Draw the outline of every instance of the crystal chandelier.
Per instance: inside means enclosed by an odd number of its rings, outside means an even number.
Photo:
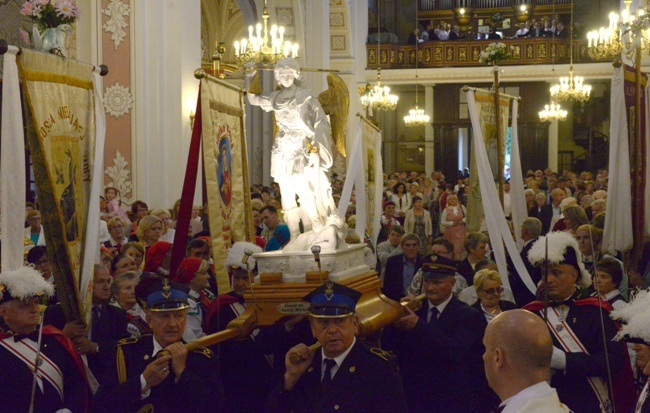
[[[370,107],[374,110],[395,110],[399,97],[396,95],[390,94],[390,88],[387,86],[381,86],[381,68],[379,67],[380,61],[380,37],[378,34],[377,39],[377,83],[368,92],[361,96],[361,103],[366,108]],[[378,3],[377,16],[377,29],[379,35],[380,21],[379,5]]]
[[[422,126],[428,124],[430,120],[430,116],[426,115],[423,109],[419,109],[418,104],[418,70],[419,56],[418,51],[419,45],[416,40],[415,53],[415,65],[416,63],[415,72],[415,83],[416,87],[415,102],[415,107],[409,110],[409,114],[403,118],[406,126],[409,127]],[[418,7],[416,2],[416,22],[418,22]]]
[[[567,111],[562,109],[560,105],[555,103],[551,102],[550,106],[545,104],[544,110],[539,112],[539,117],[541,122],[551,122],[555,120],[562,121],[566,119],[567,115]]]
[[[380,76],[380,69],[378,69],[377,79],[377,83],[372,87],[370,91],[361,97],[361,102],[364,107],[370,107],[374,110],[395,110],[399,97],[396,95],[390,93],[390,88],[387,86],[381,86]]]
[[[650,49],[650,29],[647,28],[650,24],[650,16],[648,9],[640,8],[634,12],[630,12],[631,0],[623,0],[627,8],[621,12],[621,16],[613,12],[609,14],[609,18],[610,22],[607,28],[602,27],[598,30],[594,30],[587,33],[588,44],[587,51],[590,57],[597,60],[603,59],[616,58],[620,57],[622,51],[628,59],[632,60],[636,50],[647,51]]]
[[[590,85],[584,84],[584,78],[580,76],[574,76],[573,71],[573,32],[570,35],[570,64],[569,77],[561,77],[559,80],[560,83],[555,85],[550,88],[551,99],[557,101],[575,101],[583,103],[589,100],[592,88]],[[572,0],[571,5],[571,27],[573,27],[573,10],[574,6]]]
[[[251,26],[248,27],[248,38],[244,38],[234,43],[235,53],[238,64],[243,68],[254,66],[260,68],[267,68],[272,66],[278,61],[287,57],[298,58],[298,44],[284,39],[285,28],[282,26],[272,25],[269,33],[268,24],[269,15],[266,0],[265,0],[262,17],[264,23],[257,23],[255,27]]]
[[[589,100],[592,88],[590,85],[584,84],[584,78],[581,76],[574,76],[573,71],[573,66],[570,66],[569,77],[560,77],[560,83],[553,86],[550,89],[551,99],[559,101],[570,101],[585,102]]]

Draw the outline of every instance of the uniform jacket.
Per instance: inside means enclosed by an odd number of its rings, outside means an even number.
[[[477,311],[453,296],[437,320],[431,324],[427,323],[428,301],[416,313],[420,319],[412,331],[402,331],[392,327],[385,329],[382,341],[384,349],[395,351],[399,365],[410,411],[420,413],[461,413],[486,411],[491,407],[498,404],[498,398],[488,389],[481,358],[484,351],[482,340],[487,323],[485,317]]]
[[[153,361],[153,335],[145,335],[138,338],[129,338],[121,340],[112,351],[103,379],[93,401],[94,405],[93,412],[135,412],[145,406],[150,405],[156,413],[189,411],[202,412],[221,412],[223,391],[219,375],[218,359],[210,350],[202,348],[189,353],[187,357],[186,368],[176,383],[173,373],[162,383],[152,388],[149,397],[141,399],[140,377],[147,365]]]
[[[616,376],[623,366],[623,343],[612,341],[616,333],[616,328],[609,316],[609,310],[597,307],[593,298],[583,300],[569,300],[567,303],[570,307],[566,321],[577,337],[585,347],[588,353],[566,353],[566,371],[555,371],[551,380],[551,386],[557,389],[560,400],[576,413],[588,413],[600,411],[598,401],[586,378],[596,376],[607,380],[607,367],[606,354],[609,359],[612,375]],[[524,308],[534,312],[540,316],[543,311],[543,303],[535,300]],[[604,323],[606,347],[604,346],[600,322],[602,316]],[[555,347],[563,349],[554,334],[551,334]]]
[[[518,273],[515,272],[515,269],[510,258],[508,256],[508,265],[510,270],[509,281],[517,306],[522,307],[530,302],[534,301],[536,297],[522,281]],[[520,256],[533,282],[536,286],[541,279],[541,267],[537,266],[533,266],[528,258],[528,253],[532,247],[536,240],[533,240],[525,245],[520,252]]]
[[[316,353],[311,365],[291,391],[284,391],[282,382],[271,394],[267,408],[267,413],[335,413],[402,413],[407,412],[406,402],[397,366],[391,356],[379,349],[372,349],[357,340],[333,378],[330,391],[326,394],[321,394],[321,373],[322,357],[320,352]]]
[[[74,412],[87,412],[89,393],[83,364],[79,356],[75,351],[71,342],[57,329],[46,325],[43,329],[41,348],[43,355],[50,359],[61,371],[63,377],[64,395],[63,401],[55,389],[47,380],[43,380],[44,390],[41,392],[37,384],[34,402],[34,412],[47,413],[66,408]],[[33,374],[28,366],[16,356],[0,345],[0,365],[2,369],[0,376],[0,400],[2,400],[0,410],[7,412],[28,412],[30,403],[33,378]],[[14,340],[10,333],[0,332],[0,339]],[[35,343],[38,339],[37,332],[31,338]]]

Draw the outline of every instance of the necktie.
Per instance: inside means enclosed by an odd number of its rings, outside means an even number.
[[[428,323],[431,324],[435,324],[437,321],[439,313],[439,311],[436,307],[432,307],[429,311],[429,318]]]
[[[336,364],[336,362],[332,359],[326,358],[324,361],[325,366],[324,369],[324,375],[322,381],[321,388],[323,393],[324,393],[330,389],[332,380],[331,370]]]
[[[100,307],[98,306],[93,306],[92,309],[91,330],[91,335],[90,339],[92,340],[96,340],[96,337],[97,327],[100,317]]]

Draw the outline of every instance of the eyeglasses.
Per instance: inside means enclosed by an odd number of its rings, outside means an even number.
[[[498,288],[482,289],[480,290],[489,295],[499,295],[503,292],[503,288],[499,287]]]

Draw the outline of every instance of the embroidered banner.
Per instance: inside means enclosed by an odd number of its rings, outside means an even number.
[[[483,137],[492,176],[492,182],[498,181],[498,173],[503,173],[503,171],[498,171],[496,124],[496,115],[494,99],[494,94],[486,91],[481,91],[477,90],[475,97],[479,118],[479,126]],[[485,231],[484,216],[478,174],[472,173],[470,176],[470,190],[468,194],[467,217],[467,231],[472,232]],[[508,126],[510,102],[508,98],[501,98],[499,103],[501,124],[499,128],[501,142],[502,142],[501,154],[505,157],[506,141]],[[474,143],[472,147],[470,171],[477,171],[476,157],[476,144]],[[474,140],[478,136],[476,132],[473,132]],[[477,125],[472,125],[475,130]]]
[[[243,94],[231,86],[227,86],[211,78],[201,81],[202,139],[203,155],[213,253],[220,292],[230,291],[230,283],[224,265],[227,250],[234,242],[241,241],[254,242],[254,234],[249,190],[247,157],[244,124]]]
[[[92,73],[93,66],[51,55],[24,50],[18,60],[25,96],[27,124],[27,138],[32,159],[36,189],[41,211],[49,259],[52,263],[59,299],[68,320],[85,318],[84,308],[90,308],[92,277],[85,277],[82,285],[82,264],[91,186],[91,173],[94,161],[95,129],[94,96]],[[82,303],[80,291],[86,292],[84,296],[86,303]]]
[[[376,241],[380,228],[380,222],[382,211],[383,173],[383,167],[381,154],[382,140],[382,134],[380,130],[368,120],[362,116],[361,122],[363,141],[363,149],[364,159],[363,159],[365,183],[366,231],[374,246],[376,246]]]

